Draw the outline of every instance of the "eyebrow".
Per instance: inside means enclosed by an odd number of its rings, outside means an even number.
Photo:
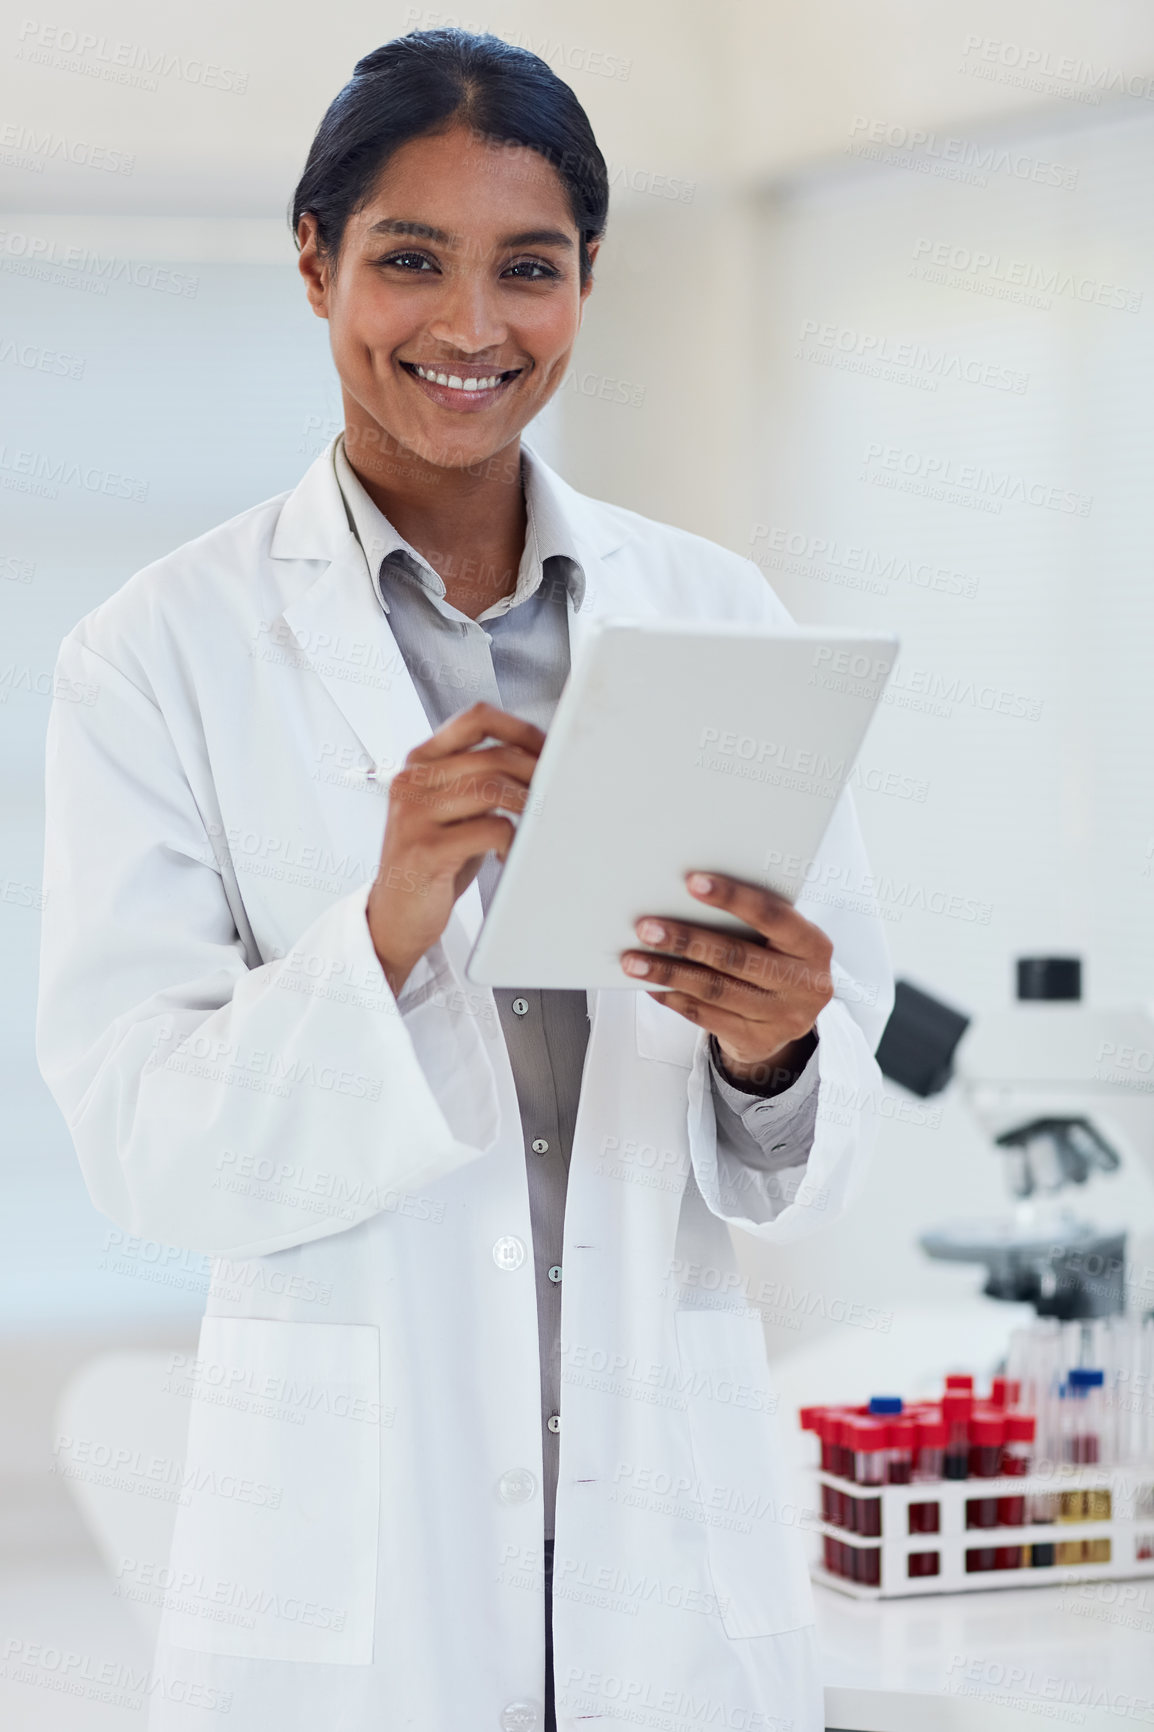
[[[387,234],[427,239],[453,248],[461,243],[461,238],[427,224],[400,219],[387,218],[373,224],[367,232],[371,235]],[[538,245],[557,246],[573,250],[573,239],[563,231],[552,229],[534,229],[503,237],[500,244],[507,247]]]

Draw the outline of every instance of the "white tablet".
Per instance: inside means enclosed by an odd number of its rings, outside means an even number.
[[[684,883],[687,872],[713,870],[769,887],[796,901],[892,668],[898,645],[893,635],[819,628],[761,628],[747,624],[606,619],[591,629],[560,698],[531,783],[529,799],[466,969],[471,981],[487,986],[556,989],[647,987],[621,970],[620,954],[639,945],[633,924],[644,913],[686,919],[714,928],[749,929],[692,898]]]

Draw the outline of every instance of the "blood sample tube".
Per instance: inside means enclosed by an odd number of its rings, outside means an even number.
[[[799,1425],[802,1430],[811,1434],[818,1440],[818,1448],[811,1454],[810,1458],[811,1465],[815,1455],[820,1459],[821,1449],[820,1442],[825,1410],[818,1406],[807,1406],[799,1409]],[[826,1466],[823,1460],[822,1467]]]
[[[889,1442],[889,1426],[885,1421],[867,1417],[849,1421],[850,1441],[854,1459],[854,1480],[862,1486],[880,1486],[886,1482],[886,1458]]]
[[[1036,1427],[1035,1415],[1011,1412],[1006,1415],[1000,1474],[1009,1477],[1026,1477],[1030,1470]],[[1023,1526],[1026,1521],[1026,1499],[1020,1493],[998,1498],[998,1524],[1005,1526]]]
[[[913,1468],[918,1445],[918,1425],[916,1420],[907,1415],[899,1415],[889,1420],[889,1443],[887,1473],[888,1484],[909,1484],[913,1477]]]
[[[833,1436],[834,1436],[835,1416],[821,1409],[816,1420],[815,1427],[820,1443],[820,1455],[821,1467],[824,1472],[835,1472]]]
[[[947,1427],[947,1439],[943,1457],[943,1477],[952,1480],[966,1479],[969,1472],[969,1423],[973,1406],[973,1396],[966,1391],[947,1389],[941,1402],[942,1415]]]
[[[910,1578],[929,1576],[937,1576],[940,1572],[940,1554],[936,1552],[923,1552],[919,1553],[909,1553],[907,1561],[907,1573]]]
[[[948,1374],[945,1379],[945,1391],[960,1391],[973,1395],[973,1376],[968,1374]]]
[[[831,1456],[835,1464],[832,1471],[839,1477],[853,1479],[853,1456],[845,1441],[848,1427],[852,1422],[842,1412],[832,1414],[829,1423],[831,1438]],[[831,1518],[836,1525],[852,1529],[855,1500],[839,1487],[831,1487],[832,1503]]]
[[[997,1477],[1000,1471],[1003,1451],[1005,1418],[1001,1412],[986,1405],[973,1409],[969,1429],[969,1473],[971,1477],[986,1478]]]
[[[940,1531],[940,1503],[936,1501],[928,1502],[911,1502],[908,1506],[908,1531],[910,1535],[926,1533],[936,1533]]]
[[[835,1464],[833,1471],[843,1478],[852,1480],[854,1476],[853,1453],[847,1442],[847,1427],[851,1421],[844,1410],[840,1410],[833,1417],[833,1445],[832,1452]]]
[[[1004,1430],[1004,1416],[995,1409],[979,1409],[972,1415],[969,1428],[969,1459],[970,1477],[976,1479],[992,1479],[998,1476],[1001,1461]],[[966,1499],[966,1527],[995,1528],[998,1521],[998,1500],[995,1496]],[[995,1548],[985,1547],[966,1554],[966,1570],[989,1570],[996,1567]]]
[[[1020,1381],[1000,1376],[992,1379],[990,1404],[1005,1409],[1015,1408],[1020,1398]]]
[[[918,1448],[915,1472],[915,1479],[919,1481],[937,1481],[943,1477],[943,1465],[944,1451],[948,1438],[948,1427],[939,1414],[935,1411],[918,1420]]]
[[[854,1478],[859,1485],[879,1488],[885,1483],[889,1442],[889,1424],[883,1420],[866,1417],[848,1422],[855,1466]],[[856,1498],[855,1530],[864,1536],[875,1537],[881,1534],[881,1496]]]
[[[871,1416],[880,1417],[888,1417],[903,1414],[903,1402],[901,1398],[896,1396],[872,1396],[868,1405],[868,1411]]]
[[[1096,1464],[1100,1458],[1100,1439],[1102,1427],[1102,1393],[1105,1373],[1100,1369],[1074,1368],[1068,1374],[1063,1416],[1064,1460],[1079,1465]]]
[[[914,1477],[915,1483],[932,1483],[941,1481],[944,1448],[947,1438],[947,1427],[934,1409],[917,1422],[918,1444]],[[908,1513],[908,1529],[910,1533],[936,1533],[940,1531],[940,1502],[936,1500],[910,1503]]]

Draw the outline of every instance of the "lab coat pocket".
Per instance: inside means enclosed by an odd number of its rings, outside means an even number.
[[[164,1591],[163,1641],[198,1651],[249,1658],[364,1665],[372,1664],[379,1528],[381,1394],[379,1333],[375,1325],[321,1324],[210,1316],[202,1324],[198,1354],[188,1379],[191,1415],[184,1485]]]
[[[676,1327],[695,1470],[704,1508],[704,1523],[713,1587],[727,1634],[734,1639],[776,1634],[812,1623],[814,1612],[798,1507],[788,1494],[788,1477],[774,1421],[776,1398],[770,1390],[761,1319],[756,1311],[686,1309],[676,1312]]]
[[[642,991],[635,994],[636,1044],[639,1056],[665,1063],[691,1068],[701,1030]]]

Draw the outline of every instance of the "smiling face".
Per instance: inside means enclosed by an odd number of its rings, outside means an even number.
[[[391,443],[436,469],[470,469],[508,447],[562,383],[592,280],[579,283],[579,237],[561,177],[543,157],[528,149],[509,150],[456,125],[445,133],[411,139],[391,156],[364,207],[350,216],[336,261],[318,252],[315,220],[307,215],[300,221],[300,265],[314,310],[330,323],[331,344],[345,399],[346,443],[356,468],[388,475]]]

